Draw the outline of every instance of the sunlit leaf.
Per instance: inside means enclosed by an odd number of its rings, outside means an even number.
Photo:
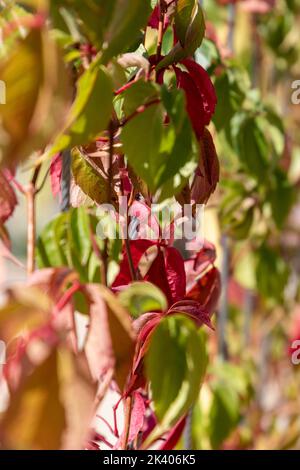
[[[131,284],[125,289],[120,292],[119,297],[120,302],[123,304],[132,315],[135,319],[144,313],[158,310],[162,311],[166,310],[167,306],[167,302],[165,297],[161,290],[154,285],[148,282],[136,282]]]
[[[136,174],[142,178],[153,192],[159,189],[161,193],[161,200],[169,197],[180,191],[193,170],[197,150],[197,146],[185,108],[185,102],[183,94],[175,91],[169,92],[164,86],[161,91],[161,95],[164,106],[153,98],[156,91],[152,84],[137,87],[137,94],[133,96],[134,90],[128,94],[128,105],[125,95],[124,108],[128,106],[130,110],[138,104],[138,96],[141,100],[140,104],[145,104],[145,109],[132,118],[124,127],[121,136],[125,152]],[[165,110],[169,113],[170,122],[168,126],[163,126],[163,114]]]
[[[105,70],[95,60],[79,79],[77,85],[77,95],[71,110],[70,111],[64,131],[56,140],[53,145],[51,152],[53,154],[66,148],[71,148],[80,145],[87,144],[94,140],[107,126],[112,112],[112,105],[113,89],[111,79]]]
[[[98,221],[96,217],[87,213],[84,207],[80,208],[72,209],[68,212],[60,214],[44,228],[37,241],[37,259],[39,268],[67,266],[74,269],[79,273],[82,280],[92,282],[100,278],[100,261],[93,252],[93,246],[91,236],[96,233],[96,228]],[[100,251],[101,241],[95,237],[97,245],[98,242]],[[89,265],[92,264],[93,268]]]
[[[112,196],[116,201],[117,197],[113,188],[109,189],[110,182],[107,174],[103,170],[103,163],[100,158],[97,158],[94,154],[88,162],[84,155],[77,149],[73,149],[72,154],[72,172],[75,182],[88,197],[99,204],[112,202]],[[92,167],[89,162],[93,163]]]
[[[140,30],[146,26],[151,10],[151,4],[150,0],[145,0],[142,2],[139,0],[116,0],[113,15],[108,27],[104,35],[103,54],[101,59],[102,63],[106,63],[115,55],[125,52],[129,46],[133,45],[138,38],[140,33]]]

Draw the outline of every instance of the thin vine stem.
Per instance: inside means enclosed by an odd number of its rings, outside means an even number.
[[[159,104],[161,101],[161,100],[157,98],[158,99],[154,99],[143,105],[139,107],[131,114],[124,119],[123,120],[120,124],[121,127],[125,126],[126,124],[139,114],[140,114],[147,110],[146,109],[155,104]]]
[[[128,448],[128,444],[130,429],[132,411],[133,403],[133,399],[132,395],[130,395],[126,398],[125,403],[125,415],[124,432],[121,447],[122,450],[127,450]]]
[[[157,48],[156,53],[158,61],[161,55],[163,39],[164,31],[164,26],[166,10],[166,5],[164,0],[159,0],[158,7],[159,5],[159,20],[158,31]]]
[[[33,273],[35,269],[35,252],[36,230],[36,193],[37,195],[36,186],[37,181],[41,168],[41,164],[35,168],[35,169],[31,180],[25,192],[26,196],[27,206],[27,274],[29,275]]]

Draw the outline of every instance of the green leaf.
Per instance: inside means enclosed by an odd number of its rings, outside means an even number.
[[[91,240],[90,231],[95,234],[98,221],[96,217],[88,213],[84,207],[72,209],[68,212],[61,214],[48,224],[42,232],[37,241],[37,261],[39,268],[67,266],[76,270],[79,274],[82,282],[92,282],[99,281],[100,277],[100,261],[94,253]],[[101,240],[96,238],[100,251],[101,247]]]
[[[122,130],[121,139],[127,157],[136,174],[146,182],[152,192],[159,190],[161,194],[160,198],[165,199],[179,192],[195,168],[199,150],[186,110],[184,92],[176,90],[170,91],[165,87],[161,87],[161,95],[162,103],[153,103],[149,105],[149,101],[155,96],[156,88],[151,84],[146,84],[137,88],[137,95],[132,91],[129,95],[125,95],[124,108],[132,110],[134,106],[138,107],[143,104],[148,103],[148,107],[131,119]],[[170,121],[167,126],[163,124],[164,111],[168,113]],[[137,97],[141,98],[140,104]]]
[[[238,218],[233,220],[230,229],[230,233],[233,237],[234,239],[239,240],[244,240],[248,238],[253,223],[254,217],[254,206],[253,206],[244,211],[244,214]]]
[[[164,138],[161,145],[161,150],[165,158],[164,167],[163,172],[162,170],[157,184],[160,186],[169,180],[171,176],[176,175],[181,179],[181,187],[185,182],[187,177],[190,176],[189,169],[191,174],[194,168],[190,163],[194,161],[196,165],[199,153],[198,145],[195,138],[190,121],[187,115],[186,108],[185,97],[183,92],[176,89],[169,91],[166,87],[162,87],[161,94],[163,103],[170,119],[169,129],[165,129]],[[177,192],[173,186],[173,192],[170,196]]]
[[[294,186],[290,183],[285,173],[279,168],[277,168],[273,176],[273,182],[271,182],[269,191],[267,193],[267,200],[270,202],[272,211],[273,218],[278,229],[282,228],[290,212],[292,206],[296,199],[296,194]]]
[[[217,106],[213,117],[213,121],[218,131],[225,128],[234,115],[236,111],[240,109],[245,98],[245,87],[243,85],[246,79],[239,69],[234,68],[230,69],[227,69],[220,75],[216,79],[214,84],[217,97],[219,103],[222,103],[222,106]]]
[[[213,397],[208,417],[208,426],[207,433],[209,436],[211,444],[214,449],[218,449],[224,441],[236,427],[241,417],[242,406],[247,404],[251,396],[252,392],[250,372],[247,368],[220,361],[218,361],[208,370],[212,379],[210,383]]]
[[[65,149],[87,144],[96,139],[99,134],[107,128],[113,108],[113,87],[111,79],[105,70],[95,60],[79,79],[77,87],[77,93],[76,98],[71,110],[64,130],[54,143],[51,153],[52,154]]]
[[[224,191],[220,208],[220,218],[223,229],[235,239],[238,240],[246,239],[249,235],[250,230],[254,219],[254,212],[255,206],[254,201],[249,198],[249,192],[254,198],[256,188],[253,185],[247,188],[244,181],[236,181],[231,179],[227,180],[225,178],[222,182],[222,186]]]
[[[125,289],[121,291],[119,295],[119,299],[121,303],[131,314],[135,318],[147,312],[160,311],[164,312],[167,308],[167,301],[165,296],[159,288],[152,284],[148,282],[134,282]]]
[[[203,12],[198,0],[179,0],[177,7],[177,12],[180,4],[193,4],[193,8],[191,13],[190,22],[189,21],[185,34],[184,44],[182,41],[184,48],[188,55],[192,55],[201,44],[205,34],[205,24]],[[176,26],[176,20],[180,15],[179,13],[175,18],[175,28]],[[182,22],[180,26],[183,26]]]
[[[290,269],[283,258],[277,250],[269,247],[264,243],[255,253],[257,262],[256,269],[256,278],[258,290],[263,297],[274,304],[281,304],[283,301],[284,290],[288,280],[290,272]]]
[[[137,175],[147,182],[150,188],[153,192],[157,189],[155,181],[160,164],[159,157],[159,149],[163,131],[162,120],[163,109],[161,104],[153,104],[128,122],[125,126],[122,132],[121,137],[125,152],[131,164]]]
[[[99,204],[112,201],[108,201],[108,179],[106,179],[91,166],[81,153],[79,149],[76,148],[72,150],[72,172],[76,185],[78,185],[86,195]]]
[[[129,116],[141,106],[146,104],[156,99],[159,97],[158,90],[152,83],[146,82],[142,80],[138,80],[123,93],[122,95],[124,99],[123,106],[123,110],[126,116]]]
[[[63,6],[68,12],[68,14],[74,15],[81,30],[92,43],[98,47],[101,47],[103,42],[103,37],[105,29],[108,25],[113,13],[116,2],[116,0],[90,0],[87,2],[83,2],[80,0],[53,0],[50,2],[51,6],[51,13],[52,17],[57,18],[58,13],[61,12]]]
[[[255,272],[255,263],[254,254],[252,251],[248,251],[240,258],[240,262],[235,265],[234,272],[234,277],[240,285],[246,289],[253,290],[253,291],[257,289],[256,283]]]
[[[156,71],[158,71],[171,65],[181,61],[189,56],[189,55],[181,45],[178,41],[175,45],[167,55],[160,61],[156,67]]]
[[[68,221],[68,213],[62,213],[47,225],[40,236],[37,243],[37,263],[40,268],[54,266],[52,267],[66,266],[69,264],[68,259],[68,253],[66,245]]]
[[[221,59],[219,51],[215,43],[211,39],[204,38],[202,43],[200,47],[196,50],[194,55],[195,61],[209,72],[213,72],[218,65],[221,64]]]
[[[151,12],[151,0],[117,0],[115,6],[113,15],[108,28],[105,32],[104,37],[103,52],[101,60],[105,65],[112,57],[123,52],[127,51],[130,46],[133,45],[140,35],[140,30],[147,25],[147,21]]]
[[[275,155],[280,159],[284,151],[285,143],[285,130],[284,125],[282,120],[276,113],[273,109],[267,107],[265,116],[261,118],[260,123],[260,127],[262,131],[266,133],[272,143]]]
[[[76,210],[70,210],[69,215],[68,238],[67,245],[70,252],[71,262],[74,268],[80,273],[82,277],[86,276],[85,268],[88,264],[92,250],[90,230],[92,230],[92,220],[85,208],[79,208]],[[94,220],[94,226],[97,224]]]
[[[239,397],[235,390],[230,385],[230,383],[219,382],[218,384],[213,387],[213,400],[209,417],[210,429],[209,431],[211,444],[214,449],[218,449],[223,442],[229,435],[232,430],[236,427],[240,418],[240,402]]]
[[[182,315],[172,315],[164,318],[154,332],[146,358],[146,375],[150,383],[153,401],[156,415],[160,423],[161,431],[173,425],[184,415],[197,399],[202,381],[205,373],[207,363],[207,359],[205,346],[201,331],[198,332],[193,322]]]
[[[184,48],[185,43],[187,31],[191,21],[193,14],[194,9],[195,11],[195,5],[199,2],[194,0],[178,0],[176,9],[175,18],[175,29],[176,35]]]
[[[179,41],[163,59],[157,66],[157,70],[168,66],[194,54],[197,48],[201,45],[205,32],[205,24],[203,12],[198,0],[178,0],[175,15],[175,31]]]
[[[268,168],[268,161],[270,149],[269,145],[266,139],[254,117],[246,117],[242,122],[238,131],[237,142],[237,153],[243,165],[259,182],[263,182],[266,176]]]
[[[270,48],[272,48],[277,55],[281,47],[281,46],[292,27],[293,23],[293,16],[287,13],[284,14],[272,15],[266,23],[265,21],[261,28],[262,34],[266,40],[266,41]]]

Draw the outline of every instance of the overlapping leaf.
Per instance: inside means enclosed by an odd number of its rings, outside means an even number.
[[[207,360],[206,355],[204,341],[200,333],[197,332],[192,322],[181,315],[167,316],[159,325],[156,329],[152,337],[149,350],[146,359],[146,373],[150,382],[156,415],[161,423],[161,428],[164,429],[175,424],[188,410],[198,396],[201,383],[205,373]]]

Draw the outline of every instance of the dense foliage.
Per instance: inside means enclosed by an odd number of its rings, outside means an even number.
[[[197,448],[294,447],[300,440],[300,429],[295,408],[277,415],[265,385],[276,395],[276,378],[287,386],[276,403],[294,404],[300,379],[290,363],[290,342],[300,336],[297,325],[288,341],[287,318],[299,301],[299,260],[295,254],[300,243],[296,223],[299,146],[290,85],[287,92],[282,82],[297,79],[299,43],[292,29],[300,9],[298,0],[225,1],[169,0],[0,1],[0,83],[4,84],[5,103],[0,104],[0,229],[2,257],[27,273],[24,281],[3,286],[0,313],[0,338],[7,346],[7,359],[0,382],[0,442],[3,449],[172,449],[177,445]],[[23,198],[26,202],[26,265],[14,253],[12,240],[16,224],[16,208]],[[49,183],[61,210],[40,230],[37,225],[44,209],[38,203]],[[194,228],[205,205],[205,239],[197,237]],[[286,419],[286,436],[280,433],[279,418]],[[190,227],[182,234],[183,221]]]

